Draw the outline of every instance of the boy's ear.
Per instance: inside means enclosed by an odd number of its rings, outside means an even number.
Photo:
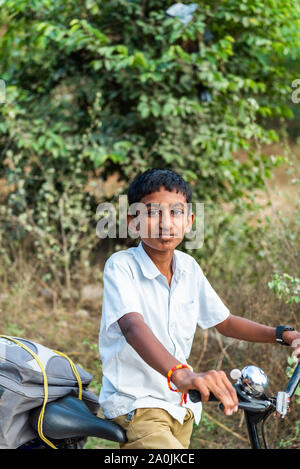
[[[128,228],[131,228],[132,229],[134,225],[134,223],[132,223],[135,217],[134,216],[134,215],[127,214],[127,224]]]
[[[128,231],[130,235],[130,236],[135,238],[139,236],[140,232],[140,224],[138,220],[134,221],[136,217],[136,216],[128,214],[127,215],[127,221]]]
[[[134,215],[127,214],[127,225],[128,227],[130,223],[134,217],[132,216]]]
[[[192,212],[188,215],[186,224],[184,232],[187,233],[189,233],[191,231],[194,220],[194,213]]]

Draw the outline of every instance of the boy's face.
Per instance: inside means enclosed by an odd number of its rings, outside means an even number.
[[[184,194],[179,192],[174,191],[170,192],[161,187],[160,191],[144,196],[141,200],[136,211],[138,217],[134,217],[128,214],[128,223],[133,222],[135,227],[139,232],[143,242],[153,249],[162,251],[173,250],[180,244],[186,232],[190,231],[192,227],[194,216],[192,212],[188,213],[188,205]]]

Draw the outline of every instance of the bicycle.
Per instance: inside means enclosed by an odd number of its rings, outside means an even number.
[[[77,449],[83,447],[88,437],[95,437],[116,442],[126,442],[126,434],[124,429],[115,423],[92,414],[84,402],[76,397],[69,395],[56,401],[47,404],[44,416],[43,431],[45,436],[59,449]],[[300,380],[300,360],[284,391],[279,391],[275,397],[268,397],[265,393],[269,381],[267,375],[259,368],[253,365],[247,366],[241,370],[232,370],[231,377],[236,380],[235,387],[239,401],[239,409],[244,410],[251,449],[262,449],[257,426],[261,422],[261,430],[264,447],[268,450],[264,432],[264,426],[266,419],[275,411],[283,418],[287,415],[291,399],[295,392]],[[17,449],[43,449],[50,448],[38,437]],[[34,430],[38,433],[38,420],[40,412],[40,407],[31,411],[30,422]],[[201,402],[201,393],[195,390],[190,390],[189,395],[192,402]],[[211,395],[209,401],[216,401],[215,396]],[[221,402],[219,407],[223,409]]]

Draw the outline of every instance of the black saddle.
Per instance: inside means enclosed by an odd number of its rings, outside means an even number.
[[[91,412],[83,401],[73,396],[69,395],[47,404],[45,410],[43,422],[43,433],[46,438],[57,440],[71,438],[79,438],[93,436],[108,440],[119,442],[126,442],[126,434],[123,428],[115,423],[98,417],[91,413]],[[38,423],[41,407],[32,410],[30,417],[30,422],[35,431],[38,431]]]

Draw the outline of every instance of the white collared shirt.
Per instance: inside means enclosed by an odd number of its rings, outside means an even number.
[[[99,399],[105,417],[112,418],[126,414],[137,408],[155,407],[164,409],[180,422],[183,422],[187,407],[193,411],[196,423],[199,423],[201,412],[201,403],[194,404],[188,399],[186,404],[180,405],[180,393],[172,392],[168,387],[166,378],[148,365],[126,341],[117,322],[125,313],[136,312],[141,314],[145,322],[167,350],[182,363],[186,363],[190,353],[197,324],[203,329],[217,325],[228,317],[229,311],[209,283],[198,264],[193,257],[178,250],[174,251],[172,262],[173,275],[170,287],[166,277],[162,275],[143,247],[141,241],[138,246],[114,253],[106,262],[103,275],[104,289],[102,308],[102,316],[99,339],[99,349],[102,362],[103,378]]]

